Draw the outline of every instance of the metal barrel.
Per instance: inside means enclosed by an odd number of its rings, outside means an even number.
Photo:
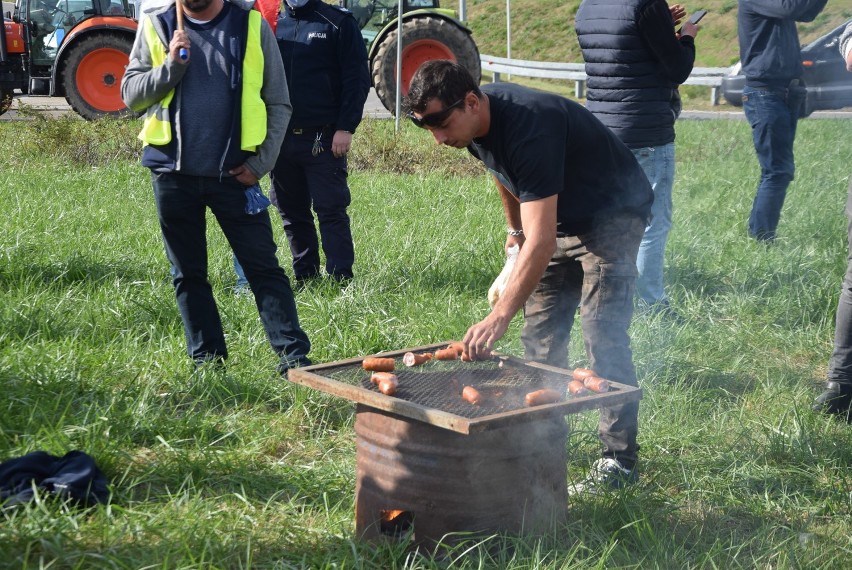
[[[440,541],[452,541],[451,533],[491,533],[527,534],[552,528],[567,517],[567,469],[566,445],[568,430],[564,417],[557,415],[492,430],[465,435],[359,404],[355,421],[357,474],[356,487],[356,533],[367,540],[412,534],[414,544],[433,546]]]

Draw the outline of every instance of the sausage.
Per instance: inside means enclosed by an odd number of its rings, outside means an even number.
[[[590,369],[584,368],[575,368],[572,373],[572,379],[577,380],[583,381],[585,378],[596,375],[594,371]]]
[[[374,384],[378,385],[381,381],[388,380],[398,380],[397,376],[389,372],[383,372],[374,372],[371,376],[371,380]]]
[[[394,375],[390,375],[391,377],[380,380],[378,384],[378,388],[380,392],[384,394],[389,396],[393,395],[396,391],[398,386],[398,378]]]
[[[584,384],[586,388],[592,391],[600,393],[604,393],[609,391],[609,384],[608,380],[596,376],[592,376],[584,379]]]
[[[578,380],[571,380],[568,384],[568,389],[569,393],[576,396],[586,394],[588,391],[583,382]]]
[[[418,366],[426,362],[430,361],[433,357],[432,353],[426,353],[416,354],[412,352],[408,352],[403,355],[402,360],[404,365],[409,367]]]
[[[457,352],[459,356],[461,356],[465,350],[465,346],[463,342],[459,341],[454,341],[448,345],[447,349],[455,349]]]
[[[529,407],[541,405],[556,402],[562,399],[561,395],[558,391],[551,389],[544,389],[528,393],[525,397],[525,405]]]
[[[437,350],[434,354],[435,359],[438,360],[448,361],[449,360],[456,360],[460,357],[458,351],[454,348],[448,348]]]
[[[392,372],[395,368],[395,362],[393,358],[371,357],[363,359],[362,365],[363,369],[369,371]]]
[[[462,397],[468,402],[473,405],[478,405],[481,403],[482,399],[480,392],[471,386],[464,386],[462,393]]]

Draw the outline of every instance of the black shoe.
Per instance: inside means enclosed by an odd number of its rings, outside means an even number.
[[[617,490],[636,483],[639,477],[636,467],[628,469],[617,458],[605,457],[596,461],[592,466],[587,478],[582,481],[568,486],[568,496],[583,493],[595,495],[603,492]]]
[[[852,410],[852,385],[844,384],[834,381],[827,382],[825,390],[816,398],[813,407],[814,411],[838,415],[845,415],[848,421],[852,421],[850,414]]]
[[[302,367],[311,365],[312,361],[305,356],[297,358],[289,358],[285,356],[282,356],[277,367],[277,372],[282,376],[286,376],[289,369]]]

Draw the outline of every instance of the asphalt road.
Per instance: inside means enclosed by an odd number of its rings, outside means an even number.
[[[5,120],[21,120],[17,110],[20,102],[45,113],[57,116],[72,111],[64,98],[39,96],[17,96],[13,102],[11,109],[0,117],[0,121]],[[680,119],[725,119],[744,120],[744,114],[740,111],[684,111]],[[364,115],[373,118],[391,118],[392,116],[383,106],[377,96],[375,90],[371,88],[365,106]],[[809,118],[814,119],[839,118],[852,119],[852,110],[843,110],[841,111],[819,111],[812,114]],[[731,109],[727,105],[724,109]]]
[[[27,96],[19,95],[14,98],[12,106],[8,112],[0,116],[0,120],[20,120],[21,116],[18,112],[19,104],[22,103],[35,109],[43,113],[47,113],[56,116],[72,111],[64,98],[57,97],[35,96]],[[391,118],[392,116],[383,106],[376,94],[374,89],[371,88],[364,110],[364,115],[376,118]]]

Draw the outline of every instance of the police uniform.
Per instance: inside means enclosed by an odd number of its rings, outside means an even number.
[[[279,16],[276,36],[286,71],[293,113],[277,164],[272,172],[271,198],[280,213],[293,257],[294,274],[298,280],[313,277],[320,273],[319,245],[312,210],[316,212],[327,274],[338,279],[351,279],[354,249],[347,210],[351,199],[347,179],[347,160],[345,156],[335,157],[330,149],[335,131],[354,133],[361,119],[370,84],[366,47],[356,20],[349,11],[317,0],[309,0],[305,5],[294,8],[286,3]]]

